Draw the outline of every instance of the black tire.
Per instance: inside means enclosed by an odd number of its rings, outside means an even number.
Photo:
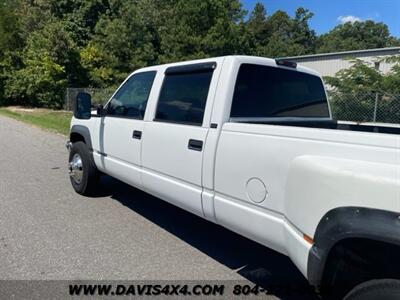
[[[78,169],[82,171],[81,175],[81,179],[79,181],[74,178],[70,175],[70,180],[73,187],[76,192],[82,195],[88,196],[94,194],[94,192],[98,186],[99,178],[99,172],[94,162],[93,157],[90,151],[87,147],[85,143],[81,142],[73,143],[69,156],[69,165],[75,156],[81,158],[81,166],[83,167]]]
[[[381,280],[371,280],[356,286],[345,296],[344,300],[395,300],[400,299],[400,280],[388,279],[383,279]]]

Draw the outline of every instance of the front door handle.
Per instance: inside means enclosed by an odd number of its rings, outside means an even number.
[[[202,151],[203,145],[203,141],[200,140],[190,139],[188,143],[188,149],[196,151]]]
[[[135,139],[139,139],[140,140],[142,136],[142,132],[137,130],[134,130],[133,133],[132,137]]]

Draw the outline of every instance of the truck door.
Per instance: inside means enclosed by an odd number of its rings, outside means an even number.
[[[201,216],[203,215],[201,199],[202,187],[202,169],[203,153],[209,128],[204,116],[210,114],[211,108],[208,103],[210,102],[210,86],[215,77],[214,70],[217,65],[213,62],[171,67],[166,69],[163,82],[154,114],[154,119],[150,122],[146,122],[143,139],[142,158],[143,170],[142,177],[144,189],[158,197]]]
[[[109,102],[106,107],[106,115],[101,120],[99,126],[99,153],[101,156],[101,164],[105,171],[111,175],[134,186],[141,187],[141,163],[140,159],[141,147],[141,141],[144,124],[143,120],[149,96],[156,73],[155,71],[148,71],[134,74],[122,85]]]

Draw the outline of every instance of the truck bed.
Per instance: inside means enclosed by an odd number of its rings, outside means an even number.
[[[351,122],[346,122],[329,119],[315,119],[293,118],[264,118],[266,119],[258,118],[232,118],[231,121],[241,123],[260,124],[264,124],[282,126],[286,126],[303,127],[312,128],[329,129],[350,131],[367,132],[381,133],[390,134],[400,134],[400,126],[395,124],[383,124],[379,125],[367,124]]]

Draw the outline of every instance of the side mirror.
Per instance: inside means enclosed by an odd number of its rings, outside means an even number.
[[[74,117],[78,119],[90,119],[91,117],[91,95],[87,93],[83,92],[79,92],[76,98],[76,99],[74,107]]]

